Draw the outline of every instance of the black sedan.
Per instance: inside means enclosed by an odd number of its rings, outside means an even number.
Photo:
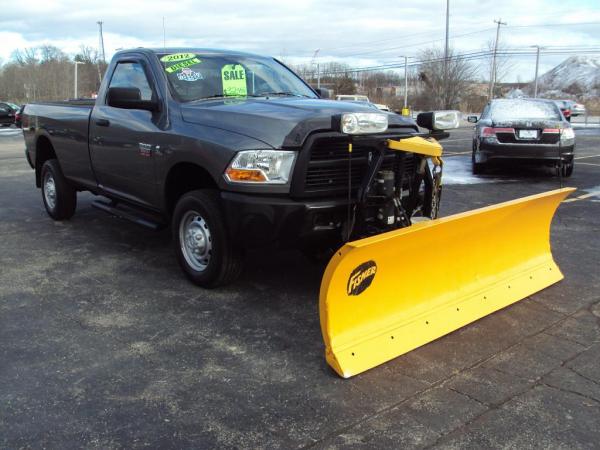
[[[486,105],[479,119],[475,116],[469,116],[468,121],[476,124],[473,141],[472,160],[473,173],[478,174],[484,172],[489,165],[495,162],[507,161],[513,163],[534,163],[562,167],[562,175],[567,177],[572,174],[574,162],[575,135],[570,123],[565,119],[560,110],[554,102],[540,99],[495,99]]]
[[[7,126],[11,126],[15,121],[15,115],[16,111],[19,107],[11,103],[5,102],[0,102],[0,126],[6,127]]]

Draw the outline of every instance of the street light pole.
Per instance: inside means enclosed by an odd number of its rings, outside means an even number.
[[[316,59],[320,50],[321,49],[316,49],[313,55],[311,62],[311,65],[313,68],[316,61],[317,71],[317,88],[320,88],[320,67],[319,63]],[[313,78],[314,76],[314,71],[313,74]]]
[[[399,55],[400,58],[404,58],[404,102],[402,112],[403,115],[408,115],[408,60],[408,56]]]
[[[74,70],[74,99],[77,99],[78,97],[78,65],[83,64],[83,62],[75,61]]]
[[[407,103],[408,95],[408,86],[407,67],[407,63],[408,57],[406,56],[404,56],[405,61],[404,74],[405,79],[404,106],[405,110],[408,106],[408,101]]]
[[[317,88],[320,88],[320,65],[318,61],[317,64]]]
[[[537,51],[536,52],[536,62],[535,71],[534,92],[534,98],[537,98],[538,88],[538,73],[539,65],[540,51],[541,47],[538,45],[534,45],[531,47],[536,47]]]

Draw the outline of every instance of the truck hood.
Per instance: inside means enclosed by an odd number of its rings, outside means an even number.
[[[346,102],[292,97],[228,99],[208,100],[181,105],[183,121],[222,129],[241,134],[257,139],[274,148],[293,147],[301,146],[311,132],[332,130],[332,116],[348,112],[381,112],[369,106]],[[392,113],[382,112],[389,115],[389,124],[417,129],[415,122],[411,119]]]

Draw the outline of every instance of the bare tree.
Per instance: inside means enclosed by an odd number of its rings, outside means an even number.
[[[419,69],[419,79],[425,88],[421,93],[423,106],[427,108],[441,108],[446,109],[457,108],[462,97],[468,95],[470,85],[476,74],[476,68],[470,63],[463,59],[450,48],[448,53],[447,76],[445,76],[444,65],[444,49],[438,48],[430,48],[422,51],[419,58],[422,62]]]

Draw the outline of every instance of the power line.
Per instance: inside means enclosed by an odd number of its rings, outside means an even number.
[[[400,46],[384,48],[382,49],[349,54],[339,55],[339,57],[361,56],[361,55],[393,51],[422,45],[432,43],[443,41],[446,38],[440,38],[434,40],[424,41]],[[490,28],[482,29],[466,33],[450,36],[450,39],[454,39],[457,38],[490,31],[496,29],[491,27]]]
[[[442,38],[414,43],[410,43],[406,45],[382,48],[369,49],[368,45],[385,42],[389,42],[406,39],[410,39],[418,36],[436,34],[435,30],[425,32],[415,33],[382,40],[369,41],[356,44],[351,44],[333,48],[321,47],[322,51],[330,52],[334,50],[338,50],[348,48],[368,47],[355,53],[348,53],[337,56],[342,57],[359,56],[363,55],[397,50],[442,41],[446,38]],[[593,25],[600,25],[600,22],[571,22],[569,23],[551,23],[539,24],[517,25],[508,25],[507,28],[534,28],[539,27]],[[497,29],[495,26],[487,28],[450,36],[450,40],[458,38],[486,32]],[[306,54],[312,53],[307,50]]]
[[[404,63],[392,63],[386,64],[362,67],[351,67],[343,69],[330,71],[322,71],[320,75],[332,75],[346,73],[353,73],[380,70],[400,69],[404,67]],[[566,48],[557,50],[548,50],[544,49],[540,54],[551,55],[596,54],[600,53],[600,45],[595,48],[586,48],[582,49],[575,47],[570,49]],[[493,55],[493,50],[485,50],[448,56],[448,61],[472,61],[486,59]],[[531,56],[536,55],[536,51],[526,48],[509,51],[501,50],[496,52],[496,57],[513,56]],[[444,57],[437,57],[424,60],[417,60],[408,64],[408,67],[417,67],[427,63],[439,63],[444,61]]]

